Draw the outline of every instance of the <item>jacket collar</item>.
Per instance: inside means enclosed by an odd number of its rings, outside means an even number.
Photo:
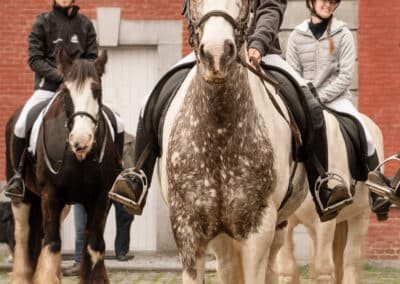
[[[301,33],[301,34],[313,37],[313,35],[310,29],[309,30],[309,25],[310,19],[307,19],[300,24],[295,27],[295,30]],[[331,32],[331,36],[341,31],[346,25],[343,21],[339,20],[334,17],[332,19]],[[327,38],[327,33],[326,30],[319,40],[322,40]]]
[[[65,16],[66,17],[71,18],[75,17],[79,10],[80,9],[79,6],[74,5],[73,7],[72,5],[72,10],[71,14],[69,14],[67,13],[67,9],[59,6],[55,4],[54,3],[53,8],[54,13]]]

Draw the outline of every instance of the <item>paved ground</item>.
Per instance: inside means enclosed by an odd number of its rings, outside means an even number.
[[[124,262],[119,262],[111,257],[106,257],[106,265],[111,284],[129,284],[133,283],[146,284],[155,284],[159,283],[166,284],[181,283],[181,275],[180,270],[181,268],[178,257],[174,254],[159,254],[137,253],[134,259]],[[400,269],[388,268],[380,268],[373,266],[364,265],[361,275],[360,284],[400,284]],[[0,284],[10,283],[9,273],[12,266],[7,261],[7,252],[0,245]],[[217,283],[215,271],[215,261],[211,258],[209,258],[206,265],[207,268],[206,283],[209,284]],[[307,284],[312,283],[309,279],[306,266],[300,268],[302,279],[301,284]],[[79,283],[77,277],[67,277],[63,279],[63,284],[68,284]],[[64,260],[61,266],[66,267],[72,264],[72,260]]]

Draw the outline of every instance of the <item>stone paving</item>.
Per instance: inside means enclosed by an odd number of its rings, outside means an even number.
[[[135,258],[125,262],[119,262],[110,256],[106,257],[106,265],[111,284],[129,284],[133,283],[146,284],[170,284],[182,282],[179,259],[176,254],[169,254],[165,253],[161,254],[139,253],[135,253]],[[400,284],[400,268],[380,268],[376,266],[364,265],[361,273],[360,284]],[[11,265],[7,261],[7,255],[0,244],[0,284],[10,283],[9,273],[11,269]],[[215,260],[210,256],[206,262],[206,267],[207,271],[205,284],[211,284],[218,283],[216,279],[215,266]],[[306,267],[300,267],[302,279],[300,284],[308,284],[312,283],[308,276]],[[78,277],[64,277],[62,283],[67,284],[79,283]],[[66,267],[72,264],[72,260],[64,260],[61,267]]]

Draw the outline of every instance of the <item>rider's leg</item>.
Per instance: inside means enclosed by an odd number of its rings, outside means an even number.
[[[338,204],[345,200],[352,199],[345,184],[339,184],[332,189],[327,186],[328,177],[325,182],[323,182],[316,184],[318,177],[322,178],[326,177],[328,161],[327,154],[327,144],[325,131],[325,127],[323,121],[323,115],[321,106],[315,98],[316,94],[313,94],[309,87],[308,81],[304,79],[279,55],[266,55],[263,59],[267,64],[279,67],[288,72],[297,82],[302,88],[307,101],[307,103],[312,122],[312,132],[313,138],[306,151],[309,155],[305,164],[307,170],[307,174],[310,186],[310,190],[314,198],[313,199],[316,204],[317,211],[322,221],[326,221],[334,218],[341,207],[335,207],[335,204]],[[319,191],[319,196],[317,199],[315,189]],[[323,210],[329,207],[333,209],[327,211]],[[323,209],[317,200],[320,199]],[[319,167],[315,166],[317,162],[321,166]],[[313,146],[318,144],[318,147]]]
[[[327,107],[342,112],[350,114],[358,120],[362,126],[365,134],[368,148],[367,151],[368,156],[367,161],[367,165],[370,172],[369,177],[371,174],[382,183],[384,183],[384,177],[382,173],[373,171],[379,164],[379,158],[378,158],[375,145],[369,130],[366,126],[359,112],[349,100],[344,98],[339,98],[332,102],[327,104]],[[370,204],[372,212],[376,213],[378,220],[386,220],[388,217],[388,212],[390,209],[391,203],[384,198],[370,191],[371,202]]]
[[[41,90],[36,90],[34,93],[24,106],[15,125],[14,130],[13,138],[11,139],[12,157],[12,161],[14,169],[15,174],[8,182],[4,189],[5,191],[5,195],[10,198],[15,202],[23,200],[24,194],[23,169],[23,155],[26,148],[26,121],[30,110],[36,105],[50,98],[54,95],[54,92],[47,91]]]

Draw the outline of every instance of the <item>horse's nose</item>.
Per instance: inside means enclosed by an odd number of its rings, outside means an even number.
[[[79,151],[83,151],[87,149],[88,147],[88,145],[84,145],[77,142],[74,144],[74,146],[75,150],[79,152]]]
[[[210,44],[206,45],[202,43],[199,47],[199,59],[209,68],[216,74],[227,71],[225,69],[229,69],[230,63],[235,59],[236,48],[234,43],[232,40],[226,39],[223,44],[219,45],[212,45]]]

